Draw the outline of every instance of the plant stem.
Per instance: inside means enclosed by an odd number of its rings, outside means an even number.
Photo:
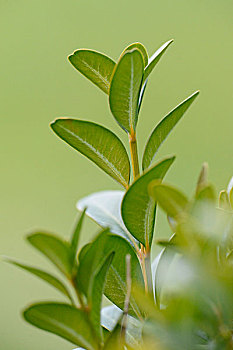
[[[123,315],[121,329],[121,336],[122,346],[125,342],[126,331],[127,323],[127,317],[128,315],[130,302],[131,288],[132,283],[131,278],[131,256],[132,255],[128,254],[126,256],[126,281],[127,289],[125,298]]]
[[[143,277],[145,286],[145,290],[146,294],[148,294],[148,290],[147,275],[145,263],[145,258],[144,247],[141,243],[141,260],[140,258],[141,264]]]
[[[138,177],[139,173],[139,166],[138,157],[137,144],[136,135],[133,130],[130,135],[129,133],[129,140],[130,150],[133,173],[133,176],[134,180]]]
[[[137,252],[141,262],[142,271],[145,285],[145,290],[147,294],[153,294],[152,272],[151,271],[151,255],[149,245],[148,247],[147,245],[146,250],[143,245],[141,243],[141,251],[140,249],[141,254],[139,256],[139,252]],[[132,167],[133,171],[133,175],[134,181],[139,175],[139,164],[138,157],[137,144],[136,135],[134,131],[130,131],[132,132],[129,135],[129,141],[131,157]]]
[[[86,310],[86,307],[81,294],[80,294],[78,285],[77,284],[77,280],[76,282],[75,278],[72,278],[70,281],[74,289],[76,294],[81,307],[84,310]]]
[[[148,293],[153,295],[153,284],[152,277],[151,260],[151,255],[150,251],[147,251],[145,254],[145,263],[146,277],[147,281]]]

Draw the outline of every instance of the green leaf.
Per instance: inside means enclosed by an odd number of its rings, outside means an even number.
[[[197,196],[196,194],[196,199],[201,201],[205,201],[214,202],[216,201],[216,195],[215,190],[212,186],[208,184],[208,185],[203,186],[199,191]]]
[[[228,194],[232,209],[233,209],[233,177],[232,177],[228,185],[227,190]]]
[[[138,42],[130,44],[128,47],[127,46],[121,55],[122,56],[127,52],[132,50],[135,49],[135,48],[139,50],[144,60],[144,67],[146,67],[148,63],[148,54],[146,48],[140,43]]]
[[[170,217],[174,218],[181,214],[181,213],[185,211],[185,210],[188,205],[188,201],[184,194],[172,187],[164,184],[162,184],[158,181],[155,180],[150,183],[149,188],[149,193],[154,199]]]
[[[154,260],[152,264],[152,270],[154,283],[155,295],[156,303],[160,309],[160,296],[163,285],[164,280],[166,279],[164,266],[168,266],[173,260],[176,254],[176,250],[170,248],[174,246],[176,237],[174,233],[171,238],[169,240],[167,245],[157,256]]]
[[[73,262],[76,263],[76,259],[78,246],[80,238],[80,235],[82,227],[86,209],[84,207],[84,209],[81,214],[79,218],[72,236],[71,243],[71,247],[73,259]]]
[[[92,350],[99,349],[98,344],[94,336],[88,319],[86,314],[82,311],[74,307],[67,304],[55,303],[39,303],[31,306],[24,311],[23,315],[26,321],[35,326],[46,331],[56,334],[69,341],[76,345],[83,347],[88,350]]]
[[[142,102],[144,95],[148,80],[146,80],[143,84],[140,92],[138,104],[138,115],[139,113],[141,108]]]
[[[87,207],[86,214],[96,222],[103,228],[108,228],[113,233],[123,237],[132,242],[132,238],[133,239],[125,226],[121,216],[121,203],[125,192],[121,191],[102,191],[90,195],[80,200],[77,204],[78,210],[82,210]]]
[[[54,287],[67,297],[68,297],[71,302],[72,304],[73,302],[73,301],[71,296],[67,288],[60,280],[49,273],[46,272],[40,269],[32,267],[22,263],[20,263],[12,259],[7,257],[5,260],[10,263],[29,272],[34,275],[45,281],[49,284]]]
[[[115,327],[121,317],[123,313],[124,312],[115,305],[110,305],[103,308],[102,307],[101,314],[101,325],[105,328],[111,332]]]
[[[90,122],[65,118],[55,120],[51,125],[54,132],[67,143],[91,160],[103,170],[126,188],[128,186],[130,174],[130,165],[128,156],[125,147],[117,136],[109,130],[97,124]]]
[[[148,191],[148,186],[151,181],[157,179],[163,179],[163,178],[176,157],[171,157],[161,161],[151,169],[136,180],[130,187],[126,193],[123,199],[122,204],[122,217],[126,227],[132,235],[146,247],[150,247],[152,243],[154,227],[154,223],[156,207],[155,201],[149,196]]]
[[[84,245],[80,251],[78,255],[78,257],[79,263],[81,261],[87,252],[91,245],[91,243],[88,243]]]
[[[106,230],[99,234],[81,261],[79,266],[77,278],[81,289],[84,294],[88,296],[96,270],[106,256],[115,251],[115,254],[113,260],[108,272],[105,287],[105,295],[115,304],[122,309],[124,308],[124,302],[127,288],[126,277],[126,270],[125,257],[127,254],[131,254],[132,283],[135,285],[139,285],[143,288],[144,284],[140,264],[137,256],[130,244],[125,240],[119,236],[112,235]],[[130,313],[134,315],[140,315],[140,311],[133,298],[131,299],[130,306]]]
[[[156,65],[169,46],[173,41],[173,40],[174,39],[170,40],[161,46],[149,59],[148,65],[146,66],[143,81],[144,81],[148,78],[150,74],[153,70]]]
[[[46,233],[35,233],[28,236],[27,239],[30,243],[33,246],[37,249],[49,259],[59,270],[69,278],[71,277],[72,269],[73,265],[71,249],[68,243],[53,235]]]
[[[233,208],[233,188],[232,188],[229,194],[229,199],[231,204],[232,210]]]
[[[138,116],[138,103],[142,80],[144,67],[144,60],[141,53],[138,49],[134,49],[130,51],[126,51],[124,55],[120,59],[115,69],[112,79],[110,88],[109,99],[110,108],[112,113],[116,120],[123,129],[127,132],[132,134],[135,130],[137,122]]]
[[[111,264],[113,257],[115,253],[113,252],[106,257],[103,262],[97,270],[97,271],[93,279],[90,294],[88,297],[88,305],[90,309],[89,315],[90,319],[90,320],[95,331],[97,336],[102,343],[103,339],[103,333],[101,325],[101,310],[102,298],[104,291],[105,282],[107,273]]]
[[[110,80],[116,63],[110,58],[98,52],[91,50],[81,49],[76,51],[71,55],[68,58],[72,65],[81,73],[90,80],[102,90],[107,94],[109,93],[110,84]]]
[[[109,305],[111,306],[104,307],[101,311],[101,322],[102,326],[112,332],[113,330],[116,326],[120,318],[122,317],[123,311],[120,309],[115,305]],[[136,319],[135,318],[128,315],[127,319],[126,338],[126,343],[135,348],[139,345],[139,341],[141,340],[142,326],[141,322],[140,322]]]
[[[121,332],[121,326],[119,321],[113,330],[110,334],[106,341],[104,345],[103,350],[123,350],[125,349],[124,345],[122,341]]]
[[[159,148],[171,131],[181,118],[189,107],[193,102],[199,93],[199,91],[197,91],[172,110],[169,114],[164,117],[155,128],[151,134],[148,140],[144,151],[142,164],[143,170],[147,169],[151,164]]]
[[[202,168],[197,182],[196,191],[196,195],[197,197],[199,193],[203,188],[204,187],[208,185],[208,163],[204,163],[202,166]]]
[[[225,210],[231,210],[231,206],[227,191],[226,190],[222,190],[219,195],[219,207]]]

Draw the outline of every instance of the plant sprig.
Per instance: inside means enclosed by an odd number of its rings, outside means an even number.
[[[189,200],[183,193],[172,186],[162,183],[163,179],[175,160],[174,155],[154,162],[159,148],[199,94],[195,92],[178,105],[157,124],[146,142],[141,165],[138,156],[137,131],[140,111],[145,90],[152,72],[173,40],[164,43],[150,58],[142,43],[133,43],[125,48],[116,62],[109,57],[93,50],[79,49],[69,56],[69,61],[78,71],[108,95],[109,106],[114,118],[123,131],[128,134],[130,158],[122,141],[111,131],[96,123],[70,118],[59,118],[51,123],[51,128],[61,139],[93,162],[123,187],[123,191],[105,191],[92,194],[80,200],[77,206],[82,212],[69,241],[65,241],[58,236],[43,232],[36,232],[27,237],[28,242],[48,259],[58,270],[60,277],[7,257],[7,261],[35,275],[53,286],[68,299],[67,303],[50,302],[33,304],[22,313],[26,321],[37,327],[58,335],[87,350],[127,350],[159,347],[167,350],[196,349],[203,345],[205,349],[232,349],[232,313],[225,307],[233,303],[231,289],[232,282],[233,220],[233,181],[229,183],[228,189],[221,191],[217,208],[215,189],[208,181],[206,163],[201,172],[193,198]],[[172,232],[171,239],[157,241],[164,248],[152,263],[151,258],[156,212],[158,203],[167,215]],[[80,236],[85,215],[90,216],[102,229],[92,241],[80,248]],[[108,298],[110,305],[102,309],[103,296]]]

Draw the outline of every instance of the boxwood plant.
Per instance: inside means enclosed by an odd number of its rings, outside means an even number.
[[[24,319],[32,325],[60,336],[82,349],[92,350],[103,349],[157,349],[161,350],[202,349],[233,349],[232,328],[233,298],[233,215],[233,180],[226,190],[221,191],[218,203],[215,189],[208,181],[206,163],[202,168],[193,197],[189,200],[183,193],[162,181],[174,161],[174,155],[156,161],[157,151],[200,92],[195,92],[166,115],[153,129],[146,143],[140,165],[137,149],[137,126],[143,98],[150,76],[160,59],[173,41],[169,40],[149,58],[145,47],[139,43],[134,43],[125,48],[116,63],[105,55],[92,50],[80,49],[68,57],[73,66],[107,95],[111,113],[122,130],[128,134],[130,158],[124,145],[114,133],[103,126],[92,122],[70,118],[59,118],[51,123],[51,128],[60,138],[93,162],[122,186],[122,190],[97,192],[78,201],[77,208],[82,212],[69,242],[46,232],[37,232],[29,235],[26,240],[54,264],[61,275],[61,279],[49,273],[8,258],[9,262],[37,276],[59,290],[64,295],[64,302],[44,302],[31,305],[23,313]],[[171,235],[169,240],[161,240],[157,232],[156,243],[161,246],[161,252],[152,262],[151,255],[157,204],[166,212]],[[92,241],[80,248],[79,241],[85,215],[89,216],[102,228]],[[101,307],[104,295],[108,301],[108,306]]]

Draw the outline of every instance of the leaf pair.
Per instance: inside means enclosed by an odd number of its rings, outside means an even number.
[[[109,103],[111,111],[115,119],[124,130],[131,135],[135,134],[138,117],[139,112],[148,78],[157,63],[172,41],[172,39],[166,43],[148,60],[148,55],[146,50],[142,44],[138,43],[131,45],[124,50],[116,66],[115,66],[111,80],[109,94]]]
[[[68,58],[71,64],[81,73],[93,83],[106,93],[109,94],[110,84],[116,67],[116,63],[109,57],[99,52],[93,50],[85,49],[76,50],[72,55],[71,54]],[[148,58],[148,54],[144,46],[140,43],[134,43],[128,46],[123,52],[120,57],[120,60],[126,52],[136,49],[140,52],[143,58],[143,63],[145,72],[144,75],[144,81],[146,80],[168,47],[173,41],[172,39],[161,46],[154,54],[149,60]]]
[[[123,310],[124,306],[125,296],[127,291],[126,274],[126,265],[125,258],[128,253],[131,257],[132,283],[142,286],[144,285],[140,265],[137,256],[132,247],[127,241],[119,236],[113,235],[106,230],[100,233],[92,244],[91,244],[81,260],[77,276],[77,280],[82,292],[85,294],[88,299],[92,292],[93,288],[93,277],[104,259],[110,254],[114,253],[114,256],[106,277],[104,293],[112,302]],[[140,311],[133,298],[130,302],[130,308],[129,312],[134,315],[140,316]]]
[[[101,305],[106,275],[112,260],[114,254],[110,253],[104,260],[92,273],[92,286],[88,298],[88,312],[84,309],[80,309],[66,304],[54,303],[42,303],[33,305],[25,310],[24,317],[27,321],[37,327],[58,335],[79,346],[85,347],[86,350],[99,349],[99,345],[103,344],[103,334],[100,319]]]
[[[166,43],[148,60],[148,55],[146,50],[142,44],[136,43],[130,45],[123,51],[117,64],[107,56],[95,51],[82,49],[76,51],[69,56],[69,60],[73,66],[102,90],[109,95],[109,100],[110,108],[116,120],[125,131],[132,133],[136,127],[139,109],[145,87],[145,82],[156,65],[172,41],[172,39]]]
[[[109,130],[97,124],[85,121],[64,118],[62,119],[58,119],[51,124],[53,131],[62,139],[75,149],[91,160],[98,166],[127,189],[130,179],[130,164],[127,152],[124,146],[118,137]],[[174,127],[181,118],[200,92],[196,92],[179,105],[172,111],[157,125],[149,138],[144,151],[142,165],[144,170],[150,167],[155,156],[159,148]]]
[[[68,58],[74,67],[105,92],[109,95],[109,100],[110,108],[116,120],[124,130],[133,135],[135,131],[140,107],[146,84],[148,77],[172,41],[165,43],[149,60],[147,52],[143,45],[139,43],[135,43],[130,45],[123,51],[117,64],[108,57],[98,52],[84,49],[75,51],[76,52]],[[126,149],[118,137],[109,130],[95,123],[67,118],[60,118],[51,123],[51,127],[56,134],[71,146],[91,160],[98,166],[127,189],[130,181],[130,162]],[[178,106],[163,119],[157,126],[152,133],[146,145],[143,157],[143,170],[147,169],[151,164],[158,149],[173,128],[194,100],[198,93],[196,92]]]
[[[80,211],[86,208],[86,214],[98,223],[102,227],[109,228],[111,232],[125,238],[130,242],[132,246],[140,242],[147,248],[151,246],[153,237],[155,212],[156,210],[156,202],[148,195],[148,187],[151,181],[157,179],[162,180],[168,170],[176,157],[168,157],[157,164],[137,179],[129,188],[125,193],[122,191],[104,191],[92,194],[82,199],[78,202],[77,207]]]

